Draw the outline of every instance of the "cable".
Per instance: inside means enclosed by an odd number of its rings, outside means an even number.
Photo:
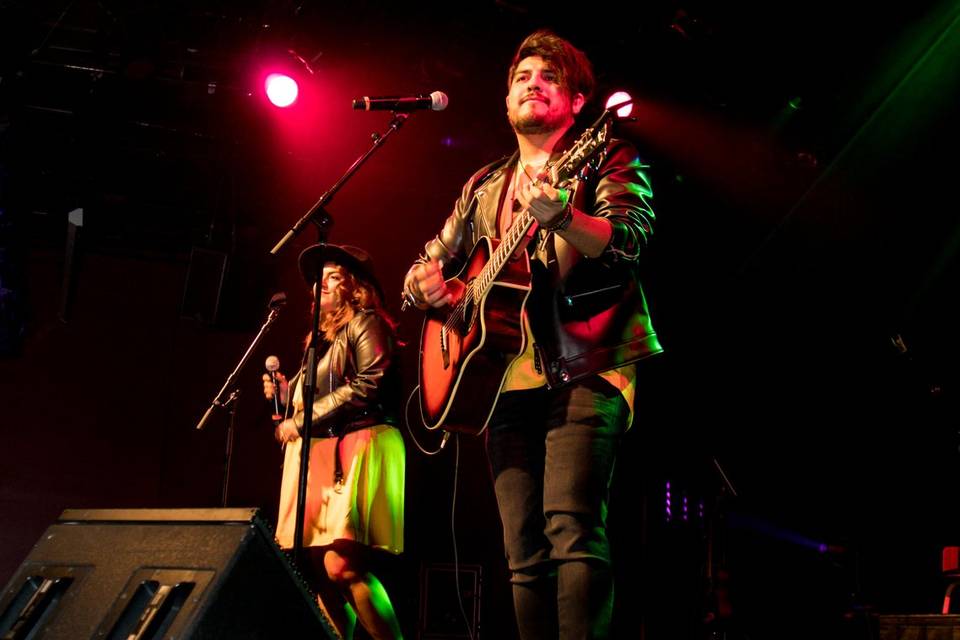
[[[412,440],[418,449],[424,454],[430,456],[436,455],[445,447],[450,435],[450,431],[445,431],[439,447],[433,451],[428,451],[423,447],[414,434],[409,419],[409,407],[414,395],[420,389],[419,385],[411,391],[405,406],[404,417],[404,423]]]
[[[470,640],[474,640],[474,636],[472,626],[467,616],[463,602],[459,579],[460,575],[458,549],[455,522],[460,450],[460,441],[459,434],[456,435],[455,460],[453,484],[453,495],[451,509],[451,531],[453,546],[455,587],[461,614],[465,623]]]
[[[472,626],[467,616],[460,587],[460,573],[455,521],[457,492],[459,469],[460,443],[459,434],[457,434],[453,486],[453,494],[451,508],[451,528],[454,562],[454,576],[457,598],[461,614],[466,625],[470,640],[474,640],[474,634]],[[413,433],[409,418],[409,407],[414,395],[419,391],[419,385],[411,391],[405,404],[404,421],[411,439],[419,450],[426,455],[431,456],[438,454],[445,446],[450,436],[451,431],[445,431],[439,447],[433,451],[429,451],[424,448]]]

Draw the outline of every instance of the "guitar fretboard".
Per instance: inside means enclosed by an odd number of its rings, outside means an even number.
[[[503,267],[517,249],[535,220],[528,210],[524,209],[516,217],[507,233],[485,266],[471,284],[469,293],[473,298],[474,302],[478,302],[488,292],[489,288],[496,279]]]
[[[527,208],[515,217],[509,230],[477,277],[468,286],[464,299],[468,296],[475,303],[479,303],[488,292],[490,287],[499,275],[503,267],[515,252],[535,220]],[[595,124],[584,132],[576,142],[556,163],[552,169],[548,166],[547,170],[550,176],[549,184],[555,188],[578,172],[593,155],[606,144],[609,137],[609,121],[613,112],[605,111]]]

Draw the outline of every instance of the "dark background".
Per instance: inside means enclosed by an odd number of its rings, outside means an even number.
[[[0,382],[4,401],[0,479],[0,581],[6,581],[64,507],[219,507],[228,416],[218,412],[202,432],[194,427],[266,316],[266,302],[281,289],[291,300],[241,378],[229,503],[275,512],[280,456],[258,388],[262,361],[273,352],[291,373],[307,322],[307,298],[295,269],[296,255],[316,238],[310,228],[273,260],[267,252],[388,124],[389,114],[350,111],[351,97],[445,91],[451,99],[446,112],[416,112],[330,203],[331,240],[369,248],[405,339],[406,393],[414,386],[420,317],[397,309],[403,272],[441,222],[471,171],[511,150],[514,141],[504,119],[505,71],[516,44],[534,28],[550,26],[592,55],[603,95],[624,87],[638,97],[636,120],[619,129],[652,161],[658,226],[643,265],[654,318],[667,353],[641,367],[637,418],[623,445],[610,508],[619,593],[615,624],[619,637],[685,638],[722,630],[734,638],[872,637],[871,613],[938,612],[942,595],[939,549],[960,542],[957,515],[957,251],[960,240],[955,190],[960,44],[957,3],[918,2],[888,10],[865,4],[609,3],[563,8],[541,2],[400,6],[259,0],[212,2],[0,0]],[[433,628],[444,626],[436,594],[421,592],[421,576],[454,558],[450,523],[456,461],[455,440],[435,458],[422,455],[405,429],[408,448],[407,553],[382,569],[410,637],[416,637],[421,608],[430,601]],[[496,639],[514,634],[497,518],[480,439],[460,441],[456,528],[460,562],[482,567],[482,635]],[[294,108],[279,111],[266,103],[259,85],[266,70],[292,61],[288,49],[299,55],[302,97]],[[65,261],[69,211],[84,209],[72,268]],[[439,439],[415,423],[411,433],[432,450]],[[666,483],[670,483],[672,517],[666,517]]]

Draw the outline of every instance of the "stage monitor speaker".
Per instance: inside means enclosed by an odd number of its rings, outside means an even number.
[[[336,637],[302,579],[273,540],[273,536],[256,509],[238,508],[231,509],[113,510],[67,510],[42,536],[0,596],[0,636],[3,640],[58,639],[146,640],[151,639],[275,638],[292,637],[329,638]]]

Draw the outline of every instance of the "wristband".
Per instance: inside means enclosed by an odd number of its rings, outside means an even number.
[[[564,231],[569,227],[573,219],[573,207],[568,202],[559,216],[549,225],[541,225],[544,230],[551,232]]]

